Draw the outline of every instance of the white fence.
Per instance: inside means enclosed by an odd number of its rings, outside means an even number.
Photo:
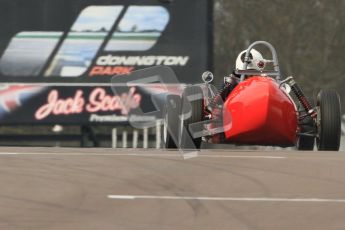
[[[132,137],[133,138],[129,139],[128,138],[129,131],[124,129],[125,130],[120,131],[122,133],[119,133],[119,128],[114,128],[112,131],[112,148],[143,148],[145,149],[150,147],[154,147],[158,149],[161,148],[161,133],[162,121],[157,119],[156,126],[151,128],[146,128],[138,130],[133,128],[130,132]],[[154,131],[155,138],[156,139],[150,142],[150,137],[149,139],[150,131]],[[138,144],[141,143],[141,145]],[[121,138],[118,137],[120,136]]]

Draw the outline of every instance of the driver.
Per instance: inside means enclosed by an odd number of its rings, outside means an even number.
[[[266,62],[261,53],[254,49],[252,49],[249,55],[249,62],[247,66],[247,70],[256,70],[261,71],[265,68]],[[236,70],[244,70],[243,68],[245,55],[247,51],[248,50],[243,50],[245,51],[240,52],[236,60]]]
[[[225,88],[229,88],[230,92],[223,96],[226,96],[235,88],[235,86],[238,84],[240,76],[239,74],[236,74],[236,70],[245,70],[243,67],[244,65],[245,53],[246,55],[247,50],[244,50],[238,54],[236,61],[236,66],[232,73],[230,76],[224,77],[224,86]],[[249,61],[246,70],[254,70],[262,71],[265,68],[266,64],[265,60],[262,55],[261,53],[254,49],[252,49],[249,54]],[[252,77],[247,75],[246,78]],[[223,98],[224,101],[226,97]]]
[[[208,110],[212,111],[212,108],[214,108],[221,104],[225,101],[227,97],[237,85],[238,84],[240,79],[240,75],[236,74],[236,70],[243,70],[245,55],[247,51],[248,50],[243,50],[238,55],[236,60],[236,64],[235,68],[229,76],[224,77],[224,81],[222,87],[212,101],[210,102]],[[261,53],[254,49],[251,49],[249,56],[249,59],[248,64],[246,70],[256,70],[261,71],[265,68],[266,64],[266,60],[263,57]],[[246,78],[253,77],[247,74]]]

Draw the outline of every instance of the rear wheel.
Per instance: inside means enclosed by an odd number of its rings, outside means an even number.
[[[188,125],[202,121],[203,115],[202,110],[203,112],[203,92],[201,88],[197,86],[192,86],[186,88],[183,94],[182,101],[183,101],[182,114],[182,136],[180,145],[182,149],[200,149],[201,145],[202,138],[200,137],[193,138],[193,133]],[[197,131],[202,131],[200,130],[194,130]]]
[[[180,122],[179,123],[180,119],[179,117],[181,108],[181,99],[179,96],[175,95],[168,95],[167,97],[166,104],[163,111],[163,138],[164,147],[168,149],[176,149],[179,144]]]
[[[337,92],[334,90],[327,89],[329,90],[321,90],[318,95],[317,100],[317,107],[318,111],[317,126],[318,135],[317,140],[317,146],[318,150],[334,151],[338,151],[340,146],[341,130],[341,113],[340,98]]]

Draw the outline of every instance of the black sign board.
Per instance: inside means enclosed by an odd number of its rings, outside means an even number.
[[[119,122],[124,118],[115,117],[121,108],[108,109],[106,99],[100,109],[86,109],[93,95],[108,97],[115,97],[108,86],[98,86],[97,83],[110,83],[112,76],[126,74],[148,67],[160,65],[172,67],[180,83],[199,83],[202,71],[211,68],[211,40],[210,27],[212,7],[211,1],[205,0],[184,1],[180,0],[165,1],[159,0],[89,0],[85,1],[73,0],[64,1],[58,0],[0,0],[0,80],[2,84],[0,90],[0,120],[3,124],[62,123],[76,124],[108,121]],[[51,110],[48,116],[39,115],[38,111],[48,104],[56,99],[57,108]],[[34,85],[25,85],[25,83],[65,83],[82,84],[73,87]],[[81,110],[76,104],[83,99],[84,103]],[[82,85],[86,83],[91,85],[87,87]],[[145,95],[140,95],[143,102]],[[8,85],[5,83],[22,83]]]

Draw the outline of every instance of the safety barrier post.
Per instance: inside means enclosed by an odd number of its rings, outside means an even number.
[[[143,130],[143,147],[144,149],[148,148],[148,129],[146,126]]]
[[[122,136],[122,148],[127,148],[127,131],[123,131]]]
[[[156,125],[156,149],[159,149],[161,146],[161,120],[157,120]]]
[[[114,128],[112,130],[112,148],[117,148],[117,130],[118,129]]]
[[[137,148],[138,142],[138,132],[139,131],[135,130],[133,132],[133,146],[132,144],[133,148]]]

